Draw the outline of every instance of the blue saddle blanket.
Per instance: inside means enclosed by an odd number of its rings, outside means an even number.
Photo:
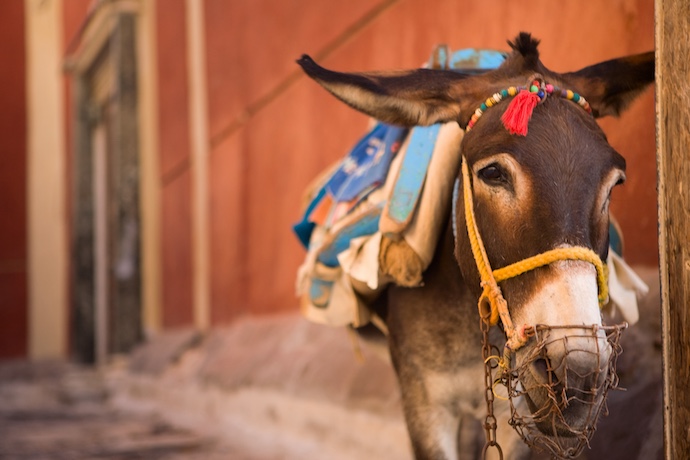
[[[410,131],[409,129],[378,122],[345,156],[336,170],[314,195],[307,207],[301,220],[292,227],[304,247],[308,249],[312,233],[317,224],[328,228],[346,213],[355,208],[357,204],[371,192],[381,186],[386,180],[392,160]],[[408,152],[407,167],[402,169],[393,194],[389,199],[393,205],[390,210],[396,220],[405,221],[414,210],[414,203],[408,198],[418,196],[424,181],[424,176],[438,131],[438,126],[426,128],[417,127],[417,138],[430,137]],[[493,50],[466,49],[450,53],[447,47],[439,46],[429,61],[429,67],[449,69],[467,73],[484,72],[498,67],[506,57],[505,53]],[[363,220],[363,232],[374,233],[376,229],[371,222],[371,218]],[[329,218],[323,218],[323,207],[329,207]],[[355,231],[351,234],[361,235],[362,231]],[[339,246],[343,246],[346,242],[339,240]]]
[[[375,127],[359,141],[344,159],[337,170],[325,184],[326,191],[331,195],[336,202],[349,202],[359,197],[366,191],[382,184],[386,177],[394,155],[399,149],[402,141],[407,133],[407,129],[378,122]]]

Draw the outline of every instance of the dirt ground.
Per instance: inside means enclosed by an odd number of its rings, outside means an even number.
[[[168,376],[151,377],[131,376],[123,366],[114,366],[102,371],[61,363],[21,363],[0,364],[0,460],[88,460],[103,459],[132,460],[136,459],[157,460],[296,460],[324,458],[337,460],[387,458],[409,458],[404,428],[400,420],[393,420],[394,438],[402,441],[398,447],[376,442],[377,437],[390,438],[390,428],[377,417],[362,411],[343,409],[331,404],[283,395],[278,392],[258,389],[227,391],[187,384],[176,386]],[[351,431],[343,428],[357,425],[368,431],[358,439],[344,439],[329,433],[331,427],[338,426],[334,433]]]
[[[242,454],[235,446],[223,444],[214,439],[171,424],[156,413],[141,413],[123,410],[112,403],[106,383],[98,372],[58,363],[13,363],[2,366],[2,380],[0,384],[0,459],[47,459],[55,460],[96,459],[149,459],[158,460],[253,458]]]

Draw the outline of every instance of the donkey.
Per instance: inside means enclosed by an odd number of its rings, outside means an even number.
[[[416,459],[474,458],[479,452],[476,418],[484,419],[487,438],[483,453],[508,458],[530,458],[530,450],[513,429],[503,427],[508,420],[522,433],[521,419],[529,419],[553,456],[574,457],[582,448],[551,448],[550,439],[565,440],[583,434],[586,444],[605,399],[605,389],[616,384],[614,364],[617,344],[602,325],[601,304],[605,302],[606,278],[601,262],[608,254],[609,201],[612,188],[625,180],[625,159],[611,147],[594,118],[620,114],[654,79],[654,52],[607,61],[569,73],[555,73],[539,61],[538,41],[525,32],[509,43],[512,52],[498,69],[471,75],[436,69],[367,73],[339,73],[322,68],[305,54],[298,62],[306,74],[343,102],[376,119],[405,127],[454,122],[466,131],[459,148],[463,167],[457,172],[456,197],[447,212],[445,230],[420,288],[392,286],[372,307],[387,322],[389,351],[399,381],[405,418]],[[493,412],[496,379],[509,384],[512,411]],[[512,269],[527,259],[527,266],[512,275],[499,274],[503,268]],[[488,350],[488,343],[504,347],[504,357]],[[530,257],[541,254],[543,260],[535,262]]]

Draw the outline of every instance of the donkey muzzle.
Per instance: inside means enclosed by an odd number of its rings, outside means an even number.
[[[607,327],[599,325],[585,326],[535,326],[530,332],[533,336],[529,343],[516,354],[513,367],[507,372],[508,389],[511,402],[511,424],[529,445],[546,450],[562,458],[572,458],[580,453],[594,432],[598,418],[605,409],[605,400],[608,390],[617,387],[618,381],[615,370],[616,360],[621,351],[619,343],[620,334],[628,325]],[[528,411],[521,406],[521,400],[526,403]]]

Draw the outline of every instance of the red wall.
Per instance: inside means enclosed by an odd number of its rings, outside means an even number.
[[[617,2],[533,1],[462,2],[455,0],[402,0],[379,3],[380,7],[367,0],[347,2],[324,2],[317,0],[235,2],[205,0],[210,141],[212,149],[210,164],[211,215],[212,315],[215,323],[226,322],[239,314],[272,312],[296,309],[293,286],[296,269],[305,255],[289,229],[299,216],[299,204],[303,188],[325,167],[340,157],[364,132],[367,119],[344,105],[299,73],[293,61],[305,52],[318,57],[323,65],[342,70],[371,70],[419,67],[437,43],[447,43],[454,49],[473,47],[507,49],[505,41],[524,29],[542,40],[542,60],[555,71],[570,71],[610,58],[654,49],[653,1],[623,0]],[[613,146],[628,159],[628,183],[615,193],[612,207],[626,234],[628,260],[633,263],[657,264],[654,118],[653,93],[650,89],[621,119],[602,122]]]
[[[221,0],[207,0],[205,7],[210,141],[212,149],[210,161],[211,221],[211,313],[214,324],[230,321],[237,314],[291,310],[295,304],[291,286],[300,253],[290,232],[290,224],[297,218],[297,205],[304,185],[343,150],[349,139],[362,132],[363,123],[356,123],[343,137],[317,135],[315,140],[309,131],[330,129],[332,125],[318,125],[312,122],[329,115],[328,111],[321,112],[321,104],[310,105],[310,99],[328,100],[323,94],[308,95],[304,81],[273,98],[270,93],[298,70],[293,60],[305,51],[315,52],[323,43],[331,41],[366,13],[371,2],[367,0],[344,2],[324,2],[319,0],[232,2]],[[319,147],[331,155],[319,157]],[[245,117],[248,112],[256,112],[256,116]]]
[[[162,318],[162,326],[167,327],[189,326],[193,324],[192,291],[193,281],[192,274],[190,147],[188,115],[188,91],[185,4],[185,0],[156,1],[157,42],[159,146],[160,158],[161,190]]]
[[[653,1],[621,0],[614,2],[583,2],[567,0],[558,4],[544,0],[517,3],[507,0],[468,3],[455,0],[411,0],[328,2],[317,0],[230,2],[223,0],[205,0],[204,9],[209,120],[210,259],[211,321],[216,325],[229,322],[239,315],[295,310],[294,276],[305,254],[290,230],[298,218],[302,192],[312,178],[337,159],[363,134],[368,119],[343,105],[301,74],[294,60],[307,52],[327,66],[343,70],[371,70],[419,67],[437,43],[446,43],[454,49],[469,47],[507,49],[505,41],[524,29],[542,40],[542,60],[555,71],[569,71],[610,58],[653,49]],[[162,323],[166,328],[193,324],[193,267],[191,182],[185,0],[157,1],[156,21],[161,212]],[[621,119],[602,121],[611,142],[628,160],[628,182],[614,193],[612,209],[624,229],[630,263],[657,264],[654,120],[653,93],[650,89]],[[65,42],[72,38],[91,0],[77,0],[65,3]],[[21,20],[1,33],[22,36]],[[15,59],[23,59],[8,39],[2,41]],[[9,2],[4,10],[22,10]],[[22,192],[25,186],[8,182]],[[14,74],[2,78],[23,79]],[[5,135],[0,142],[13,141]]]
[[[26,85],[25,48],[24,35],[25,31],[24,8],[23,2],[1,2],[0,7],[0,17],[4,19],[0,32],[0,99],[2,106],[0,113],[0,205],[0,359],[24,357],[27,352],[28,317],[27,312],[27,184],[26,180],[27,164]]]

